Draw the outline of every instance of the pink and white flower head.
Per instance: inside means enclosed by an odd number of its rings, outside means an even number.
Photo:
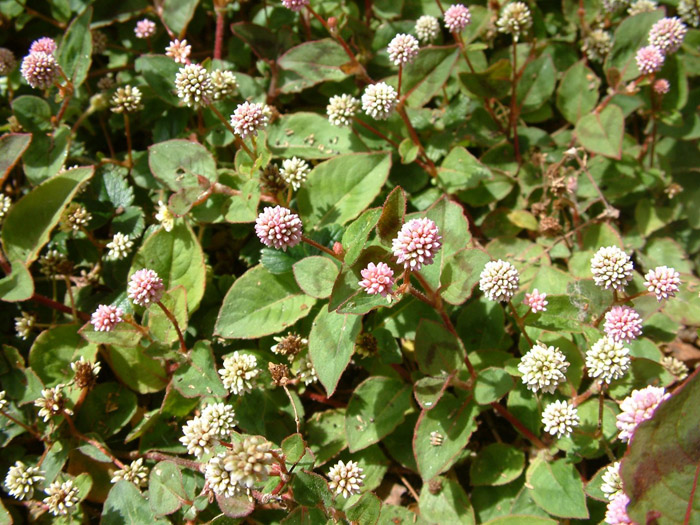
[[[104,331],[109,332],[119,323],[123,321],[122,316],[124,313],[121,308],[110,305],[99,305],[91,317],[91,323],[96,331]]]
[[[60,67],[53,55],[40,51],[29,53],[23,60],[20,69],[22,75],[32,88],[45,89],[51,87],[60,74]]]
[[[155,34],[156,28],[156,24],[152,21],[148,19],[144,19],[137,22],[134,31],[136,37],[140,39],[146,39],[151,37]]]
[[[615,341],[628,343],[641,335],[642,331],[642,321],[638,313],[632,308],[625,306],[613,306],[610,311],[605,314],[605,319],[604,330],[607,336]]]
[[[644,421],[651,419],[658,406],[664,401],[670,397],[663,387],[649,386],[640,390],[634,390],[631,395],[624,399],[620,405],[622,412],[617,415],[616,425],[620,432],[619,437],[621,441],[626,442],[631,440],[638,425]]]
[[[486,264],[480,275],[480,290],[485,293],[490,300],[498,302],[506,302],[510,301],[518,289],[519,285],[519,274],[517,270],[511,263],[499,259],[496,261],[491,261]]]
[[[404,268],[416,271],[420,270],[422,266],[432,264],[434,256],[441,247],[440,236],[436,224],[431,220],[427,218],[413,219],[403,225],[397,236],[392,242],[392,249],[398,263],[404,263]]]
[[[389,118],[399,102],[396,90],[391,86],[383,82],[379,82],[375,84],[371,84],[366,87],[361,99],[363,111],[369,116],[378,120],[385,120]]]
[[[658,301],[672,297],[679,291],[679,286],[681,282],[679,273],[673,268],[665,266],[660,266],[648,272],[645,276],[645,280],[644,285],[648,291],[654,293]]]
[[[658,48],[652,45],[651,45],[640,48],[637,52],[635,58],[638,68],[642,75],[648,75],[660,71],[663,66],[665,57],[662,51]]]
[[[393,271],[386,263],[380,262],[376,265],[370,262],[366,268],[360,271],[363,278],[358,284],[370,295],[379,294],[385,297],[389,294],[394,283],[393,275]]]
[[[284,7],[296,12],[300,11],[309,4],[309,0],[281,0]]]
[[[279,206],[265,208],[259,215],[256,220],[255,231],[262,243],[269,247],[273,247],[284,251],[288,248],[296,246],[301,240],[302,234],[302,223],[298,215],[293,213],[289,209]]]
[[[165,54],[173,59],[176,63],[185,64],[189,64],[189,58],[191,51],[191,46],[188,44],[186,39],[181,40],[175,39],[169,43],[165,50]]]
[[[633,264],[628,254],[616,246],[609,246],[601,248],[596,252],[591,260],[591,271],[596,285],[606,289],[611,288],[615,290],[622,290],[633,277]]]
[[[259,130],[263,129],[268,125],[269,119],[268,115],[263,104],[245,102],[238,105],[230,119],[230,121],[237,135],[244,139],[251,135],[256,134]]]
[[[444,20],[445,26],[451,33],[460,32],[471,22],[471,15],[469,9],[465,6],[461,4],[456,4],[449,7],[444,13]]]
[[[396,66],[403,66],[413,61],[418,54],[420,46],[418,40],[410,34],[397,34],[391,41],[387,48],[391,62]]]
[[[649,32],[649,44],[659,49],[662,53],[667,54],[676,52],[681,46],[687,30],[686,25],[677,17],[668,17],[660,20],[653,25]]]
[[[146,307],[153,303],[157,303],[161,299],[164,292],[164,285],[162,280],[155,271],[148,269],[141,269],[134,273],[131,277],[127,290],[128,296],[135,304]]]
[[[537,313],[539,312],[546,311],[548,303],[546,299],[546,293],[540,293],[538,289],[534,289],[531,293],[526,293],[524,301],[523,301],[526,306],[529,306],[533,313]]]
[[[53,54],[57,47],[55,41],[48,37],[42,37],[33,42],[30,47],[29,53],[41,52],[46,53],[50,55]]]
[[[626,510],[629,500],[628,496],[624,493],[620,493],[608,503],[604,521],[610,525],[634,525],[634,522],[629,517]]]
[[[654,82],[653,87],[654,92],[660,95],[667,94],[670,90],[670,82],[666,79],[659,79]]]

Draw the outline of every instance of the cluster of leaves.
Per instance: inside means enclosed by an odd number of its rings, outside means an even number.
[[[422,14],[442,19],[444,5],[435,0],[315,0],[297,12],[277,1],[165,0],[118,3],[81,0],[27,3],[0,0],[5,27],[0,43],[21,57],[38,37],[55,37],[62,78],[47,90],[31,90],[16,67],[1,79],[0,181],[10,209],[3,209],[0,293],[3,340],[0,383],[8,404],[0,403],[1,474],[18,461],[40,467],[43,479],[24,507],[8,496],[0,506],[0,523],[33,519],[77,524],[100,516],[103,523],[427,523],[546,524],[562,519],[593,523],[603,521],[607,502],[601,487],[604,468],[620,458],[629,515],[635,522],[686,523],[700,508],[695,492],[700,438],[697,423],[698,374],[681,383],[681,374],[662,365],[670,355],[692,367],[698,358],[700,234],[698,170],[700,31],[689,27],[682,46],[655,75],[641,75],[634,58],[654,23],[677,12],[674,0],[630,16],[622,2],[592,0],[528,3],[533,24],[517,38],[496,29],[505,1],[468,3],[472,20],[460,34],[443,30],[398,72],[385,49],[397,33],[411,33]],[[253,434],[273,443],[278,464],[267,481],[235,496],[214,498],[203,473],[207,458],[232,446],[224,441],[205,457],[192,458],[181,442],[183,424],[217,401],[235,409],[234,443]],[[613,304],[632,304],[644,320],[643,335],[629,344],[630,371],[604,388],[585,369],[585,353],[602,335],[600,321]],[[181,104],[174,79],[182,66],[163,52],[176,36],[192,44],[192,62],[236,73],[237,95],[193,108]],[[401,98],[389,119],[378,121],[358,112],[345,127],[330,124],[325,105],[336,94],[360,96],[367,85],[380,80],[399,90]],[[432,264],[405,274],[392,253],[391,243],[405,222],[424,216],[435,222],[443,239]],[[553,393],[530,392],[517,365],[536,340],[559,348],[569,363],[565,382]],[[615,420],[621,400],[650,384],[674,392],[651,421],[641,424],[629,447],[619,440]],[[259,212],[272,203],[291,208],[303,222],[304,242],[282,251],[263,246],[253,230]],[[603,246],[618,246],[633,255],[636,270],[625,295],[595,286],[589,260]],[[511,262],[521,275],[510,309],[478,291],[480,272],[494,258]],[[255,356],[258,374],[250,391],[231,394],[217,371],[233,351]],[[243,140],[223,121],[245,100],[268,105],[270,126]],[[129,276],[145,267],[158,273],[166,290],[160,305],[134,306],[126,294]],[[543,431],[542,410],[555,399],[574,402],[581,422],[571,434],[557,438]],[[364,267],[382,261],[403,277],[394,298],[368,294],[358,284]],[[643,272],[665,264],[680,272],[683,285],[674,300],[659,302],[645,291]],[[364,474],[361,492],[346,499],[330,490],[328,469],[339,460],[356,462]],[[270,189],[272,166],[295,156],[312,165],[300,189]],[[54,519],[39,493],[56,481],[72,480],[78,491],[72,511]],[[139,86],[143,109],[126,115],[108,111],[116,86]],[[101,303],[120,307],[126,320],[110,331],[96,331],[88,319]],[[110,482],[117,468],[140,457],[151,470],[146,483]],[[34,403],[51,388],[63,388],[66,405],[42,420]],[[81,359],[102,365],[96,384],[79,385],[70,365]],[[303,352],[293,360],[270,350],[286,334],[299,334]],[[610,32],[611,48],[596,60],[584,51],[595,29]],[[532,313],[522,299],[534,289],[547,292],[547,311]],[[146,16],[157,23],[152,38],[136,39],[133,25]],[[133,245],[115,257],[107,245],[120,233]],[[671,84],[665,95],[652,89],[660,77]]]

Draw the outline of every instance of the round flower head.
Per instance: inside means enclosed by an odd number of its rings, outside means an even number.
[[[286,356],[288,357],[289,361],[293,361],[297,354],[299,354],[308,344],[308,340],[295,333],[290,333],[284,336],[272,338],[276,341],[276,344],[271,347],[271,351],[276,354]]]
[[[619,437],[621,441],[626,442],[631,440],[638,425],[642,422],[651,419],[659,404],[670,397],[663,387],[648,386],[640,390],[634,390],[628,397],[624,399],[620,405],[622,412],[617,415],[616,425],[620,432]]]
[[[613,306],[610,311],[605,314],[605,319],[604,330],[607,336],[616,341],[620,341],[629,343],[632,340],[637,338],[642,332],[642,321],[638,313],[632,308],[625,306]]]
[[[613,12],[629,4],[630,0],[603,0],[603,8],[609,12]]]
[[[189,58],[191,51],[191,46],[187,44],[187,40],[181,40],[175,39],[169,43],[165,50],[165,54],[173,59],[176,63],[185,64],[189,63]]]
[[[688,375],[689,371],[688,367],[686,366],[684,362],[674,357],[669,355],[670,356],[665,356],[661,359],[660,364],[670,373],[675,376],[676,380],[681,381],[685,379]]]
[[[266,112],[263,104],[245,102],[238,105],[230,119],[231,123],[237,135],[244,139],[250,135],[254,135],[260,130],[265,128],[268,124],[269,118]]]
[[[622,290],[632,278],[633,274],[633,264],[628,255],[616,246],[602,247],[598,250],[591,260],[591,270],[596,285],[603,287],[606,289],[611,288],[615,290]]]
[[[227,455],[226,451],[212,458],[207,462],[204,473],[207,486],[216,494],[225,497],[230,498],[236,496],[241,491],[241,487],[232,479],[231,472],[226,469],[224,465],[224,460]]]
[[[518,365],[518,369],[522,374],[522,381],[531,391],[536,392],[540,390],[547,393],[554,393],[558,385],[567,380],[565,374],[568,368],[569,364],[563,353],[553,346],[548,347],[538,342],[529,352],[523,356]]]
[[[296,12],[300,11],[309,4],[309,0],[281,0],[284,7]]]
[[[629,349],[623,346],[623,344],[608,337],[604,337],[593,345],[586,353],[586,367],[591,378],[597,378],[602,382],[609,383],[614,380],[621,378],[630,367]]]
[[[15,330],[18,337],[24,340],[28,338],[36,322],[36,317],[26,312],[22,312],[21,317],[14,318],[15,324]]]
[[[29,49],[29,53],[41,52],[46,53],[50,55],[54,53],[57,47],[55,41],[48,37],[43,37],[34,41],[31,45]]]
[[[648,75],[660,71],[663,67],[665,56],[657,47],[650,45],[639,49],[636,54],[635,59],[639,70],[642,75]]]
[[[445,27],[452,33],[459,33],[471,22],[471,15],[468,8],[461,4],[456,4],[449,7],[444,13],[444,19]]]
[[[635,0],[629,7],[627,11],[629,16],[633,16],[641,13],[652,12],[658,8],[657,3],[653,0]]]
[[[364,288],[369,295],[380,294],[385,297],[389,294],[394,283],[393,275],[393,271],[386,263],[380,262],[376,265],[370,262],[366,269],[361,270],[362,280],[358,283],[360,287]]]
[[[441,247],[440,236],[436,224],[431,220],[427,218],[421,218],[419,219],[413,219],[404,224],[397,235],[392,241],[392,245],[393,255],[396,257],[399,264],[403,263],[405,269],[409,269],[413,271],[419,271],[423,265],[429,265],[433,263],[434,256]]]
[[[416,22],[414,30],[418,38],[421,42],[428,43],[433,41],[438,36],[440,29],[439,21],[435,17],[427,15],[422,15]]]
[[[612,500],[619,494],[623,493],[622,481],[620,473],[620,462],[618,461],[608,466],[602,476],[602,481],[601,490],[605,495],[608,500]]]
[[[117,113],[129,113],[141,110],[143,107],[141,103],[142,95],[139,88],[127,85],[127,86],[118,88],[115,92],[111,100],[112,112]]]
[[[123,321],[122,316],[124,313],[121,308],[115,306],[100,304],[91,317],[91,323],[96,331],[104,331],[109,332],[119,323]]]
[[[387,120],[394,110],[398,102],[398,97],[394,88],[383,82],[380,82],[375,84],[371,84],[366,87],[362,97],[362,108],[367,115],[378,120]]]
[[[35,487],[45,479],[43,474],[38,467],[26,466],[22,461],[16,461],[14,465],[10,467],[5,479],[4,484],[9,494],[19,500],[29,499],[33,498]]]
[[[275,459],[272,453],[272,444],[260,436],[247,436],[240,441],[231,443],[231,448],[213,458],[207,463],[205,471],[205,480],[214,493],[222,496],[231,497],[242,491],[247,491],[264,482],[269,478]]]
[[[545,427],[545,431],[552,435],[556,435],[559,438],[570,435],[574,427],[578,426],[580,421],[575,407],[571,404],[565,401],[556,401],[546,406],[542,414],[542,422]]]
[[[216,431],[212,428],[210,419],[199,416],[188,421],[182,428],[183,436],[178,439],[183,445],[187,447],[187,453],[198,457],[208,453],[213,449],[217,435]]]
[[[286,251],[287,248],[296,246],[301,241],[302,235],[302,223],[297,214],[292,213],[289,209],[278,206],[265,208],[259,215],[256,220],[255,231],[260,240],[267,246]]]
[[[213,96],[213,87],[209,73],[200,64],[189,64],[179,69],[175,79],[175,83],[178,97],[189,107],[197,107],[207,105]]]
[[[655,23],[649,31],[649,43],[665,54],[675,53],[681,46],[687,30],[685,24],[677,17],[664,18]]]
[[[222,100],[231,97],[235,92],[238,87],[238,84],[235,76],[233,72],[219,69],[216,69],[211,72],[210,77],[213,90],[213,100]]]
[[[608,55],[612,48],[612,37],[610,33],[601,29],[597,29],[590,32],[583,42],[583,50],[589,60],[602,62]]]
[[[407,34],[397,34],[391,41],[387,48],[391,62],[396,66],[403,66],[413,61],[419,53],[419,43],[417,39],[411,35]]]
[[[221,438],[227,438],[231,433],[235,424],[235,412],[232,406],[222,403],[216,403],[214,404],[206,405],[202,411],[201,418],[209,420],[210,428]]]
[[[318,381],[318,376],[314,366],[311,360],[307,355],[303,355],[305,356],[300,357],[298,363],[298,370],[297,377],[307,385],[314,383]]]
[[[146,307],[153,303],[159,302],[164,292],[164,287],[163,280],[159,277],[157,273],[149,269],[142,269],[135,272],[131,277],[128,287],[128,296],[135,304]]]
[[[517,1],[506,5],[497,21],[497,25],[498,31],[504,33],[512,35],[514,40],[518,40],[521,34],[529,29],[532,24],[532,16],[528,7],[525,3]]]
[[[510,301],[518,289],[519,283],[519,274],[517,270],[511,263],[501,260],[487,262],[484,268],[480,275],[480,290],[485,293],[490,300],[500,302],[506,302]]]
[[[131,250],[133,246],[133,241],[130,240],[129,236],[119,232],[114,235],[112,240],[105,246],[108,248],[107,259],[112,260],[120,260],[125,258]]]
[[[53,55],[40,51],[28,54],[23,60],[20,69],[22,75],[32,88],[45,89],[51,87],[60,74],[58,63]]]
[[[256,378],[261,371],[257,367],[257,358],[253,355],[236,351],[223,360],[223,368],[218,370],[225,388],[235,395],[243,394],[252,391]]]
[[[7,76],[13,71],[17,64],[16,58],[12,52],[8,49],[0,47],[0,76]]]
[[[61,274],[64,269],[68,268],[69,264],[66,256],[62,253],[55,249],[51,249],[44,255],[39,258],[40,272],[44,275],[49,276]]]
[[[329,121],[333,126],[348,126],[358,110],[360,106],[360,101],[352,96],[345,94],[338,96],[334,96],[330,99],[326,109]]]
[[[114,472],[111,482],[115,483],[122,480],[130,482],[138,487],[144,487],[148,485],[149,469],[143,463],[143,458],[139,458],[128,465],[124,465],[124,468]]]
[[[645,276],[645,280],[644,285],[648,291],[655,294],[657,301],[674,297],[679,290],[679,286],[681,282],[679,273],[673,268],[665,266],[660,266],[648,272]]]
[[[148,19],[144,19],[137,22],[134,31],[136,37],[140,39],[146,39],[151,37],[155,34],[156,28],[156,24],[152,21]]]
[[[12,201],[10,197],[4,194],[0,193],[0,223],[2,221],[12,205]]]
[[[63,384],[57,384],[55,387],[42,390],[41,392],[41,396],[35,400],[34,405],[39,408],[38,414],[45,422],[49,421],[51,417],[59,414],[64,411],[69,414],[73,413],[69,409],[65,408],[65,400],[62,390],[64,386]]]
[[[305,180],[310,170],[308,163],[305,160],[294,157],[291,159],[285,159],[282,163],[282,167],[280,170],[280,175],[287,184],[291,185],[294,190],[298,190]]]
[[[355,494],[359,494],[364,482],[365,475],[363,473],[363,469],[354,461],[349,461],[346,463],[340,461],[330,468],[328,475],[330,482],[328,487],[338,495],[343,495],[346,499]]]
[[[538,289],[534,289],[531,293],[526,293],[524,301],[523,301],[526,306],[529,306],[533,313],[537,313],[539,312],[546,311],[548,303],[546,299],[546,293],[540,293]]]
[[[101,367],[100,362],[92,363],[86,360],[84,356],[81,356],[80,360],[71,363],[71,368],[74,372],[74,384],[80,388],[86,388],[91,389],[96,383]]]
[[[616,496],[608,503],[604,520],[607,525],[634,525],[635,523],[629,517],[626,510],[629,502],[628,496],[622,492]]]
[[[656,94],[661,95],[667,94],[670,90],[670,82],[666,79],[656,79],[653,85],[653,89]]]
[[[692,27],[696,27],[700,26],[700,3],[696,0],[680,0],[677,7],[679,15],[684,22]]]
[[[74,484],[72,480],[68,480],[62,483],[59,481],[54,481],[45,491],[48,496],[42,502],[47,505],[50,513],[56,516],[63,516],[73,511],[79,500],[79,490]]]

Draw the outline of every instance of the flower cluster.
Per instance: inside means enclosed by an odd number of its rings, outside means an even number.
[[[346,498],[359,493],[364,483],[365,476],[361,467],[354,461],[349,461],[345,463],[339,460],[329,471],[328,476],[330,480],[329,487],[337,495],[341,495]]]
[[[146,39],[151,37],[155,34],[156,26],[154,22],[148,19],[142,19],[136,23],[134,30],[135,36],[140,39]]]
[[[128,465],[124,465],[123,469],[116,470],[112,476],[111,482],[115,483],[122,480],[127,481],[139,487],[144,487],[148,485],[148,481],[149,471],[148,467],[143,464],[143,458],[139,458]]]
[[[224,359],[223,364],[223,368],[218,371],[225,388],[235,395],[240,395],[251,391],[254,385],[256,378],[260,372],[258,366],[256,356],[236,351]]]
[[[459,33],[471,22],[471,14],[468,8],[461,4],[456,4],[449,7],[444,13],[444,19],[445,27],[452,33]]]
[[[363,111],[369,116],[378,120],[385,120],[389,118],[398,103],[398,96],[396,90],[391,86],[383,82],[375,83],[366,87],[361,99]]]
[[[129,298],[137,305],[147,307],[151,304],[159,302],[164,292],[164,284],[162,280],[155,271],[148,269],[142,269],[137,271],[132,275],[128,284],[127,293]]]
[[[621,441],[626,442],[631,440],[638,425],[642,422],[651,419],[656,409],[662,402],[670,397],[663,387],[649,386],[640,390],[634,390],[628,397],[624,399],[620,405],[622,412],[617,415],[616,425],[620,432],[619,437]]]
[[[41,51],[32,51],[23,60],[20,67],[21,74],[32,88],[39,89],[46,89],[52,86],[58,78],[60,74],[60,66],[52,54]]]
[[[417,19],[414,30],[418,38],[422,42],[429,43],[436,39],[440,31],[439,21],[434,16],[424,15]]]
[[[49,496],[42,501],[48,508],[50,513],[56,516],[64,516],[72,512],[79,501],[79,489],[75,485],[71,479],[64,482],[55,481],[49,485],[45,492]]]
[[[178,97],[189,107],[197,107],[207,105],[213,97],[214,91],[210,75],[205,68],[198,64],[191,63],[180,68],[175,79],[175,83]]]
[[[22,461],[16,461],[14,465],[10,467],[5,479],[4,484],[9,494],[19,500],[32,499],[36,486],[45,479],[43,473],[38,467],[25,465]]]
[[[615,246],[607,246],[599,249],[595,254],[591,260],[591,270],[595,284],[606,289],[611,288],[615,290],[622,290],[632,278],[634,266],[629,256],[619,248]]]
[[[533,313],[537,313],[542,312],[547,310],[548,301],[546,299],[546,293],[540,293],[536,288],[530,293],[526,293],[523,303],[530,308]]]
[[[604,330],[606,335],[613,340],[617,342],[629,342],[637,338],[642,333],[642,320],[638,313],[632,308],[625,306],[613,306],[610,311],[605,314],[605,319]]]
[[[389,294],[394,283],[393,275],[393,271],[386,263],[380,262],[376,265],[370,262],[368,266],[360,272],[363,278],[358,284],[370,295],[379,294],[385,297]]]
[[[679,286],[681,282],[679,273],[675,269],[664,266],[659,266],[648,272],[645,276],[645,280],[644,285],[650,293],[654,293],[658,302],[672,297],[679,291]]]
[[[118,88],[111,99],[112,111],[116,113],[132,113],[140,110],[144,107],[141,102],[142,94],[138,87],[128,86]]]
[[[511,300],[518,288],[519,284],[519,274],[517,270],[510,262],[500,260],[488,262],[481,273],[479,285],[481,291],[485,293],[490,300],[498,302],[507,302]]]
[[[255,135],[258,131],[263,129],[267,126],[269,121],[268,114],[263,104],[245,102],[238,105],[230,119],[231,124],[234,129],[235,133],[244,139],[251,135]]]
[[[540,390],[547,393],[554,393],[558,385],[566,380],[565,374],[569,365],[564,355],[559,349],[552,346],[546,346],[541,343],[537,343],[527,354],[525,354],[518,365],[518,369],[522,375],[522,381],[531,391],[536,392]]]
[[[542,420],[546,432],[559,438],[563,436],[569,436],[575,427],[579,425],[580,421],[576,408],[572,404],[565,401],[556,401],[547,405],[542,414]]]
[[[512,35],[514,40],[519,40],[520,36],[532,26],[532,16],[527,4],[517,1],[506,5],[497,21],[497,25],[498,31]]]
[[[435,223],[431,220],[427,218],[421,218],[419,219],[413,219],[405,223],[397,235],[392,241],[392,251],[399,264],[403,264],[405,269],[413,271],[419,271],[423,265],[429,265],[433,263],[433,258],[442,245],[440,241],[442,238]]]
[[[245,436],[242,440],[233,442],[230,449],[212,458],[206,463],[205,478],[208,485],[215,494],[231,497],[242,491],[247,491],[253,488],[258,484],[265,482],[270,476],[275,459],[271,443],[260,436]]]
[[[403,66],[413,61],[419,53],[419,43],[417,39],[411,35],[407,34],[398,34],[392,39],[387,48],[391,62],[396,66]]]
[[[117,232],[106,246],[108,250],[107,259],[112,260],[121,260],[127,257],[133,246],[133,242],[128,235]]]
[[[346,94],[335,96],[330,98],[326,109],[328,118],[330,123],[335,126],[348,126],[357,112],[360,106],[360,101],[354,97]]]
[[[302,236],[302,224],[298,215],[293,213],[288,209],[279,206],[265,208],[259,215],[256,220],[255,230],[258,237],[266,246],[273,247],[284,251],[288,248],[296,246],[301,240]]]
[[[594,344],[591,347],[586,353],[585,365],[588,371],[590,377],[599,379],[602,382],[609,383],[614,380],[621,378],[627,371],[630,365],[629,349],[623,346],[621,342],[613,340],[609,337],[603,337]]]
[[[165,54],[173,59],[176,63],[185,64],[189,63],[189,57],[191,53],[191,45],[188,44],[186,40],[173,39],[165,49]]]
[[[291,159],[285,159],[282,163],[282,167],[280,170],[280,175],[287,184],[291,185],[294,190],[298,190],[305,181],[307,176],[310,171],[310,167],[306,161],[293,156]]]

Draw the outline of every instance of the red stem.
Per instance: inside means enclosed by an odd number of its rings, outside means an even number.
[[[156,302],[166,316],[170,321],[176,330],[179,341],[180,346],[180,350],[183,354],[187,354],[188,350],[181,330],[178,322],[175,317],[161,301]]]
[[[698,480],[700,473],[700,464],[697,464],[696,470],[690,495],[688,503],[684,520],[684,525],[689,525],[692,514],[693,508],[693,502],[696,491],[697,490]]]
[[[38,303],[53,309],[66,313],[72,314],[73,312],[71,308],[65,305],[47,297],[35,293],[30,299],[30,300]],[[83,321],[87,321],[90,320],[90,316],[84,312],[76,311],[77,317]]]
[[[224,25],[225,19],[223,10],[217,9],[216,12],[217,17],[216,20],[215,49],[214,47],[214,59],[218,59],[220,60],[222,56],[223,40],[225,28]]]
[[[548,447],[521,422],[503,406],[497,402],[494,402],[490,404],[496,411],[506,419],[529,440],[538,448],[545,449]]]

